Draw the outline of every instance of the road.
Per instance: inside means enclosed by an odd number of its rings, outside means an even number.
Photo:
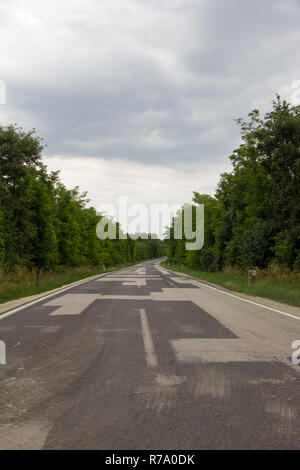
[[[163,269],[156,260],[87,280],[0,317],[0,339],[6,342],[7,364],[0,366],[0,449],[288,449],[300,448],[300,366],[291,365],[291,343],[300,338],[300,318],[285,315],[180,276]]]

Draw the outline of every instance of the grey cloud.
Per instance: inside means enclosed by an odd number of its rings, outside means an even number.
[[[51,51],[51,44],[41,43],[37,60],[33,52],[27,67],[24,62],[22,75],[14,74],[14,67],[7,70],[10,101],[7,106],[17,122],[27,128],[26,118],[19,120],[18,116],[28,115],[48,145],[46,155],[86,156],[175,165],[182,163],[193,164],[197,162],[223,162],[239,141],[239,131],[232,119],[245,115],[259,103],[266,110],[275,93],[299,77],[296,60],[300,13],[299,2],[273,0],[245,2],[230,0],[160,2],[152,0],[146,7],[142,3],[128,0],[123,8],[122,13],[128,8],[128,19],[111,20],[114,11],[107,13],[110,3],[118,6],[118,2],[105,2],[105,8],[95,10],[100,17],[92,17],[84,1],[71,21],[67,16],[60,18],[58,33],[66,40],[54,49],[51,57],[45,53]],[[9,37],[14,34],[13,25],[9,26],[8,16],[4,22],[2,35]],[[28,47],[32,45],[32,38],[19,36],[18,41],[28,41]],[[138,14],[143,15],[143,10],[144,31],[139,22]],[[145,19],[149,10],[153,17],[149,23]],[[49,78],[43,69],[49,69]],[[6,9],[16,2],[9,2]]]

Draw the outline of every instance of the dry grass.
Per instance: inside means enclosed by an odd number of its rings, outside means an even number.
[[[272,265],[265,269],[256,268],[256,276],[257,280],[284,281],[282,280],[289,281],[296,284],[300,284],[300,271],[293,271],[286,268],[282,268],[276,265]],[[248,271],[244,269],[239,269],[235,267],[231,266],[227,266],[221,271],[225,274],[237,275],[242,276],[248,276]]]

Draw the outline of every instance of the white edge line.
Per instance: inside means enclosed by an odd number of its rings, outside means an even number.
[[[251,304],[270,310],[280,314],[297,320],[300,321],[300,317],[282,311],[265,305],[246,299],[243,298],[233,294],[226,292],[198,281],[195,281],[195,283],[205,286],[211,289],[216,290],[221,293],[238,299]]]
[[[139,310],[141,322],[142,332],[144,344],[147,365],[151,367],[156,367],[158,364],[157,357],[155,352],[153,343],[149,326],[147,318],[146,311],[144,308],[139,309]]]
[[[105,273],[90,277],[89,278],[75,283],[70,286],[57,290],[57,291],[39,298],[30,302],[26,303],[7,312],[2,314],[0,314],[0,321],[5,318],[21,310],[31,306],[37,303],[42,301],[59,294],[75,287],[78,285],[91,281],[94,277],[107,275],[106,274],[108,273],[103,274]]]
[[[252,301],[236,295],[234,294],[229,293],[217,288],[201,282],[196,280],[193,280],[195,284],[203,285],[204,286],[217,291],[221,293],[238,299],[243,301],[275,312],[280,314],[294,319],[300,321],[300,317],[288,313],[256,302]],[[169,270],[169,272],[173,273],[174,272]]]

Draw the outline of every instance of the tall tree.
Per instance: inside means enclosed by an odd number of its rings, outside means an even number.
[[[0,126],[0,203],[1,209],[4,215],[5,250],[4,263],[9,269],[15,265],[22,265],[28,263],[24,253],[25,246],[27,242],[26,238],[27,232],[26,228],[29,214],[26,210],[26,187],[25,178],[30,168],[41,165],[41,153],[43,149],[42,141],[39,137],[35,136],[35,129],[29,132],[25,132],[20,128],[15,125],[4,127]]]
[[[26,197],[27,195],[30,214],[29,225],[26,230],[29,230],[29,252],[31,265],[35,267],[36,271],[36,279],[37,287],[40,287],[40,273],[42,268],[50,268],[55,266],[58,261],[58,253],[56,240],[54,211],[55,197],[53,182],[52,178],[43,170],[33,170],[27,176],[28,183]]]

